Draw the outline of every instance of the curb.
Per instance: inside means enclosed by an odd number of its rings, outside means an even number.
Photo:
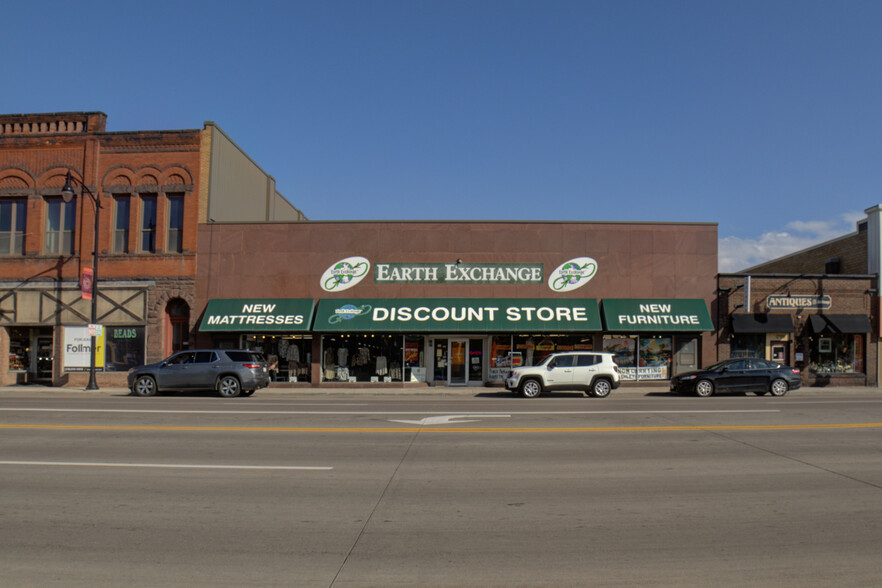
[[[376,388],[368,386],[363,388],[270,387],[258,390],[254,396],[272,395],[277,396],[363,396],[367,395],[423,397],[431,396],[440,397],[509,397],[513,394],[500,387],[433,387],[415,388],[411,387],[393,388]],[[103,387],[98,390],[87,390],[79,388],[32,385],[0,386],[0,394],[10,393],[19,395],[36,394],[89,394],[123,396],[131,396],[130,389],[123,387]],[[874,387],[804,387],[790,392],[787,396],[811,396],[882,393],[882,389]],[[613,391],[609,397],[673,396],[666,385],[629,386],[625,385]]]

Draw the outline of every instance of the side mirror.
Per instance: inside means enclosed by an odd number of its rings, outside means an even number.
[[[557,365],[556,362],[553,361],[549,362],[548,367],[549,369],[553,369],[558,366]]]

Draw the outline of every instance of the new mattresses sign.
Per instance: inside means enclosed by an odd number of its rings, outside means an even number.
[[[459,261],[451,263],[413,262],[382,262],[375,264],[373,272],[375,284],[541,284],[547,281],[548,287],[555,292],[566,292],[581,287],[594,277],[597,270],[597,262],[589,257],[578,257],[564,262],[552,271],[546,281],[544,263],[471,263]],[[372,266],[366,257],[354,256],[337,261],[326,269],[320,279],[321,288],[328,292],[337,292],[353,288],[368,275]]]
[[[281,331],[288,332],[309,330],[313,312],[314,299],[215,299],[209,301],[200,327],[200,331]]]

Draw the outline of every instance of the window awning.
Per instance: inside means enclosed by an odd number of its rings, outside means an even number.
[[[642,332],[649,331],[654,332],[713,331],[714,327],[704,299],[602,299],[603,315],[606,331]]]
[[[795,331],[792,319],[789,314],[755,313],[740,313],[732,315],[732,330],[736,333],[791,333]]]
[[[199,330],[203,332],[233,331],[240,332],[296,332],[309,331],[314,311],[314,299],[211,299],[207,306]]]
[[[810,315],[809,320],[812,331],[817,334],[830,333],[868,333],[872,331],[871,325],[869,319],[866,315],[825,314],[821,315]]]
[[[526,332],[567,332],[600,331],[602,326],[597,299],[486,299],[464,298],[390,299],[342,299],[321,299],[318,304],[313,330],[317,332]]]

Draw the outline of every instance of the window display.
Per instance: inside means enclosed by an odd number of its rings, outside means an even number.
[[[31,336],[30,329],[11,327],[8,331],[10,341],[9,344],[9,372],[26,372],[30,363],[29,355],[31,342]]]
[[[144,364],[145,332],[146,328],[142,326],[128,327],[121,327],[107,326],[105,330],[105,371],[111,371],[124,372],[130,369]]]
[[[508,335],[492,336],[490,342],[490,354],[489,381],[494,382],[503,382],[508,372],[511,368],[512,337]]]
[[[603,339],[603,351],[613,353],[615,362],[619,367],[619,372],[624,380],[664,380],[670,378],[673,355],[672,346],[672,337],[660,335],[639,337],[635,335],[629,336],[608,336]]]
[[[425,372],[420,370],[423,366],[422,337],[405,337],[401,335],[372,334],[368,335],[343,334],[322,337],[322,382],[403,382],[406,370],[409,380],[423,376]]]
[[[406,336],[404,346],[404,377],[405,381],[418,382],[425,382],[426,378],[425,359],[423,351],[423,337],[419,336]]]
[[[810,371],[817,374],[856,373],[864,373],[863,354],[864,335],[860,334],[831,334],[833,335],[816,337],[811,340],[810,351]]]
[[[562,351],[593,350],[593,340],[591,336],[577,335],[515,335],[514,340],[514,351],[522,353],[523,365],[528,366],[536,365],[553,352]]]
[[[671,373],[672,353],[672,338],[664,336],[652,336],[650,337],[640,337],[639,342],[640,350],[638,364],[638,374],[640,380],[651,380],[668,379]]]
[[[271,382],[311,382],[310,370],[312,343],[312,337],[300,335],[244,335],[242,343],[242,348],[262,353],[266,359]]]
[[[731,345],[730,358],[734,359],[754,357],[757,358],[765,358],[765,334],[761,333],[755,334],[737,334],[733,337]]]

